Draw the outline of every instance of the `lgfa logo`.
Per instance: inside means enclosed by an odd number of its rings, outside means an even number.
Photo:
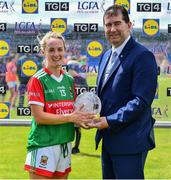
[[[0,57],[3,56],[8,55],[10,48],[8,42],[4,40],[0,40]]]
[[[165,106],[159,107],[156,106],[152,107],[152,114],[154,118],[167,118],[170,116],[168,115],[169,109],[167,103]]]
[[[9,118],[10,114],[10,110],[9,107],[10,103],[6,102],[5,103],[1,102],[0,105],[0,119],[5,119]]]
[[[28,77],[32,76],[37,72],[38,68],[36,63],[32,60],[28,60],[24,61],[24,63],[22,65],[22,74],[20,75],[24,76],[27,76]]]
[[[171,2],[168,2],[167,7],[167,13],[170,14],[171,14]]]
[[[89,1],[82,1],[84,2],[79,1],[78,4],[78,11],[76,12],[80,13],[84,13],[82,12],[88,13],[86,12],[91,13],[98,13],[99,11],[99,6],[97,1],[93,1],[87,2]]]
[[[124,7],[128,12],[129,14],[130,12],[130,0],[115,0],[114,4]]]
[[[37,14],[38,12],[38,0],[22,0],[22,13],[25,14]]]
[[[97,41],[91,41],[87,46],[87,51],[89,55],[93,57],[97,57],[101,55],[103,51],[103,47],[101,43]]]
[[[35,25],[35,23],[33,22],[15,22],[15,26],[14,33],[17,34],[34,34],[38,33],[38,32],[40,28],[40,23],[39,25]]]
[[[159,19],[143,19],[143,35],[152,36],[159,36]]]
[[[11,12],[15,12],[14,7],[13,9],[14,1],[8,2],[10,0],[6,1],[0,1],[0,13],[6,13]]]
[[[61,34],[65,34],[67,29],[67,19],[65,18],[51,18],[51,26],[50,24],[51,29],[53,32],[57,32]]]

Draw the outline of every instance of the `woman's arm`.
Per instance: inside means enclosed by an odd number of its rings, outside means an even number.
[[[75,123],[79,125],[82,125],[83,123],[87,123],[91,121],[95,118],[95,114],[93,113],[89,113],[81,112],[81,107],[73,112],[74,113],[69,114],[65,114],[59,115],[46,112],[44,112],[44,108],[41,106],[33,104],[30,104],[32,114],[34,117],[37,123],[37,124],[52,125],[61,124],[71,122]]]

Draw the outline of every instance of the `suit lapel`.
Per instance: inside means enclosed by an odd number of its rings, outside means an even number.
[[[116,63],[114,66],[115,67],[112,67],[111,71],[106,81],[103,85],[103,86],[98,88],[98,92],[99,94],[107,83],[110,78],[111,78],[112,74],[116,71],[119,66],[125,59],[128,54],[131,50],[132,48],[135,44],[136,43],[134,39],[131,36],[130,40],[129,40],[120,54]],[[101,66],[100,65],[100,69],[97,83],[99,84],[97,84],[98,86],[103,83],[100,82],[102,82],[102,78],[104,71],[109,59],[110,55],[112,51],[112,49],[111,49],[105,53],[107,54],[105,55],[104,55]]]
[[[99,85],[101,80],[102,80],[103,73],[108,62],[111,54],[112,53],[112,49],[110,49],[110,50],[106,52],[106,53],[103,57],[99,70],[98,78],[97,81],[97,85]]]
[[[101,91],[102,89],[110,78],[111,76],[119,66],[121,62],[119,58],[119,56],[116,60],[116,64],[115,62],[111,69],[106,81],[104,82],[101,88]]]

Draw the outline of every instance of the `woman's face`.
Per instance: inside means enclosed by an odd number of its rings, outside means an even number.
[[[62,39],[50,38],[49,40],[48,38],[46,45],[44,53],[47,63],[47,67],[53,68],[57,68],[62,66],[61,65],[63,64],[65,49],[64,46],[64,43]]]

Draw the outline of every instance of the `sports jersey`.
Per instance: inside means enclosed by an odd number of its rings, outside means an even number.
[[[61,71],[61,74],[59,78],[55,76],[46,68],[45,68],[38,71],[29,81],[27,86],[28,96],[28,104],[35,104],[44,107],[44,111],[49,113],[58,114],[69,114],[73,112],[73,105],[75,96],[74,91],[74,85],[73,78],[69,75]],[[54,145],[61,144],[72,141],[74,138],[74,123],[67,123],[55,125],[45,125],[37,124],[33,116],[32,125],[28,140],[28,147],[27,145],[28,150],[32,150],[39,147],[44,147]]]

